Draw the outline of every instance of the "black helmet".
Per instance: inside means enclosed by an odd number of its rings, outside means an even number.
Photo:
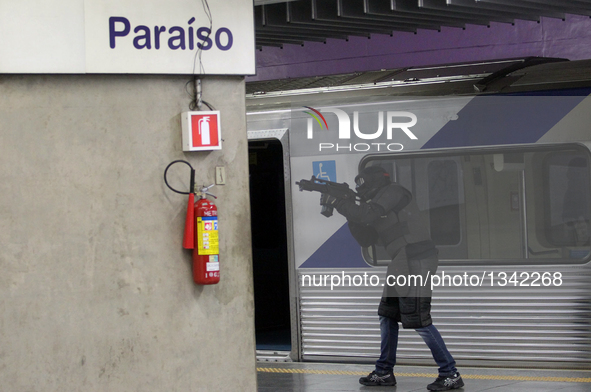
[[[391,181],[389,173],[383,168],[379,166],[370,166],[363,169],[355,178],[357,192],[362,200],[369,200],[375,196],[380,188],[389,184]]]

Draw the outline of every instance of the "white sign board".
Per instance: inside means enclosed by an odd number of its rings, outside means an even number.
[[[209,12],[201,0],[56,0],[43,2],[38,0],[0,0],[0,73],[101,73],[250,75],[255,73],[255,54],[253,5],[251,0],[208,0]]]

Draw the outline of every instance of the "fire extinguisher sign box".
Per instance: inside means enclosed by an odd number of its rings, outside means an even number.
[[[182,135],[183,151],[222,150],[220,111],[192,111],[190,112],[183,112],[181,116],[182,124]]]

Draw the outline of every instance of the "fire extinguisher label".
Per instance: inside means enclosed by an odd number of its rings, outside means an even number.
[[[208,272],[215,271],[219,271],[220,269],[218,255],[211,255],[209,256],[209,260],[206,264],[206,271]]]
[[[198,250],[198,255],[215,255],[219,254],[219,243],[218,230],[217,217],[197,217],[197,228]]]

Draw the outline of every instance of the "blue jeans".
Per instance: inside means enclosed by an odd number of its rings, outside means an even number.
[[[380,316],[381,346],[381,354],[376,363],[376,371],[383,373],[393,370],[396,363],[396,353],[398,340],[399,328],[398,322],[391,318]],[[438,366],[439,375],[444,376],[453,375],[457,370],[455,366],[456,363],[449,351],[448,351],[442,338],[435,326],[431,324],[427,327],[415,329],[425,342],[431,351],[434,359]]]

